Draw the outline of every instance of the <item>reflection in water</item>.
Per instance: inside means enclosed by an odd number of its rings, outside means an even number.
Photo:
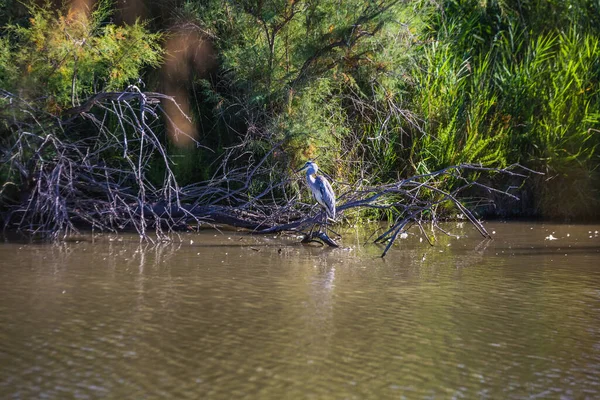
[[[298,245],[297,239],[209,233],[182,235],[177,242],[149,245],[125,236],[111,238],[103,236],[59,245],[3,243],[0,251],[0,398],[152,398],[391,398],[454,397],[507,398],[540,397],[597,398],[600,381],[600,238],[592,226],[493,224],[495,240],[483,241],[472,233],[472,239],[440,237],[433,248],[413,235],[399,242],[383,261],[380,247],[355,244],[346,233],[346,248],[334,249]],[[545,240],[550,234],[558,240]]]

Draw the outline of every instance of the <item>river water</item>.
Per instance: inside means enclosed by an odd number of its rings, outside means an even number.
[[[494,240],[484,242],[472,228],[449,226],[469,237],[455,238],[440,236],[433,248],[415,234],[399,241],[383,260],[380,246],[366,244],[364,234],[346,231],[340,250],[301,245],[295,237],[249,236],[241,233],[208,231],[174,237],[174,242],[156,245],[140,244],[136,236],[97,236],[59,245],[7,242],[0,244],[0,399],[32,399],[101,398],[124,399],[246,399],[525,398],[600,398],[600,234],[600,225],[555,225],[536,223],[487,223]]]

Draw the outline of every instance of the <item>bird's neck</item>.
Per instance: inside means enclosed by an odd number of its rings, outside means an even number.
[[[308,170],[306,174],[307,179],[310,183],[314,183],[316,179],[314,170]]]

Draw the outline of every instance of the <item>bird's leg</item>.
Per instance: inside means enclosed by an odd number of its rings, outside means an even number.
[[[328,230],[329,230],[335,233],[333,230],[329,229],[328,224],[328,217],[326,214],[324,217],[325,219],[321,221],[324,227],[324,231],[323,233],[320,229],[318,234],[316,235],[321,242],[331,247],[339,247],[339,245],[328,236]]]
[[[307,236],[308,238],[312,238],[314,229],[316,224],[314,223],[313,223],[310,228],[309,232]]]
[[[311,234],[313,234],[313,232],[315,229],[315,227],[317,227],[316,232],[319,233],[321,229],[321,224],[319,219],[315,219],[312,226],[311,230]]]
[[[317,221],[312,224],[309,231],[308,232],[302,240],[301,242],[304,243],[316,242],[322,244],[324,244],[323,243],[314,239],[315,237],[319,237],[320,236],[320,222]],[[315,233],[315,226],[319,226],[319,227]]]
[[[329,225],[328,228],[327,228],[329,232],[333,233],[336,237],[341,238],[341,235],[330,227]]]

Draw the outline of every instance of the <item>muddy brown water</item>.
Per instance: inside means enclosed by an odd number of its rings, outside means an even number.
[[[58,245],[5,242],[0,245],[0,399],[80,398],[143,399],[253,399],[514,398],[600,398],[600,234],[600,225],[560,225],[521,223],[487,223],[494,240],[484,242],[472,228],[457,229],[469,237],[457,239],[442,236],[433,248],[413,234],[397,243],[385,259],[378,258],[383,248],[364,244],[364,233],[345,232],[342,248],[332,250],[298,244],[296,238],[251,236],[229,232],[206,232],[182,235],[173,242],[157,245],[140,244],[136,236],[106,236]]]

